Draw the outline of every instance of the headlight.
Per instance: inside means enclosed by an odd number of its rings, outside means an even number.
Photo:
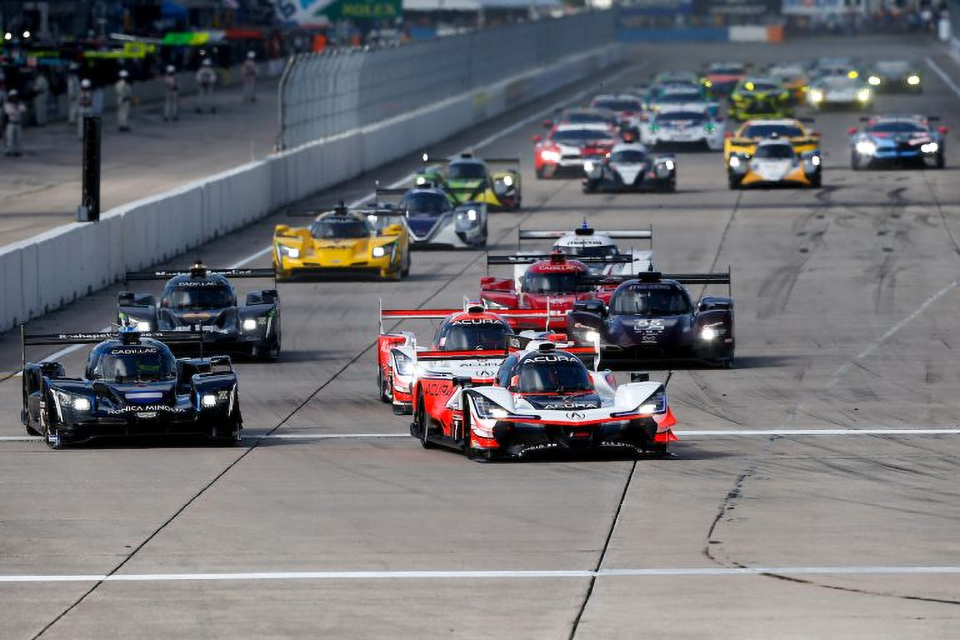
[[[146,321],[136,320],[130,317],[129,322],[135,327],[137,332],[147,332],[151,331],[151,324]]]
[[[86,397],[78,396],[58,390],[53,391],[60,406],[66,408],[70,408],[76,411],[89,411],[92,405],[90,400]]]
[[[868,80],[868,83],[873,86],[877,86],[881,84],[881,80],[879,77],[875,76],[870,76]]]
[[[661,413],[666,410],[666,403],[667,399],[665,390],[661,387],[658,391],[651,396],[642,404],[635,411],[640,414],[650,414]]]
[[[708,341],[711,341],[717,338],[720,334],[719,330],[713,327],[708,326],[702,329],[700,335],[701,339]]]
[[[912,75],[907,78],[907,83],[910,85],[914,86],[919,84],[920,83],[920,79],[918,75]]]
[[[257,327],[257,320],[254,318],[248,318],[243,320],[242,326],[243,330],[248,331],[254,331]]]
[[[867,140],[861,140],[856,143],[856,150],[858,154],[865,155],[873,155],[877,150],[876,144],[871,141]]]
[[[590,173],[591,173],[595,170],[595,165],[593,161],[588,160],[584,162],[584,168],[585,172]]]
[[[287,257],[295,259],[300,257],[300,253],[299,249],[285,245],[279,243],[278,248],[281,254]]]
[[[599,341],[600,337],[599,332],[592,330],[585,332],[584,336],[585,340],[591,343],[595,343]]]
[[[818,103],[823,101],[823,92],[820,90],[812,90],[810,93],[810,100],[814,103]]]
[[[815,155],[811,157],[811,162],[813,166],[820,166],[821,162],[821,160],[820,156],[816,155]]]
[[[869,88],[864,88],[857,91],[857,99],[862,102],[866,102],[870,100],[871,92]]]
[[[921,145],[921,151],[924,153],[935,153],[939,150],[939,146],[937,142],[931,142]]]
[[[509,416],[511,413],[499,405],[483,396],[477,395],[471,395],[475,411],[479,417],[487,419],[503,419]]]
[[[467,211],[467,218],[471,221],[476,221],[478,218],[478,214],[476,210],[472,209],[471,209]]]
[[[669,171],[673,171],[675,168],[675,164],[673,160],[668,159],[665,162],[666,169]]]
[[[548,150],[543,150],[540,154],[543,161],[553,163],[559,162],[561,158],[561,153],[556,151]]]
[[[415,182],[417,186],[421,186],[425,184],[426,184],[427,180],[424,176],[418,176]]]
[[[394,352],[394,366],[397,374],[401,376],[409,376],[413,374],[414,370],[414,364],[413,359],[400,352]]]
[[[508,175],[507,175],[503,177],[502,182],[505,186],[510,187],[514,184],[514,182],[512,176]]]
[[[377,246],[372,249],[372,255],[374,258],[378,258],[382,257],[387,254],[383,246]]]
[[[736,156],[731,156],[729,160],[729,166],[733,168],[739,167],[741,163],[740,158]]]
[[[73,409],[77,411],[89,411],[92,405],[89,399],[84,397],[76,397],[73,402]]]
[[[214,394],[204,394],[201,399],[201,403],[203,407],[210,408],[216,406],[217,402],[217,396]]]

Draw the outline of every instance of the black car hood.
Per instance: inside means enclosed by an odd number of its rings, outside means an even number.
[[[161,309],[159,315],[159,329],[168,330],[180,327],[207,326],[213,326],[223,329],[231,329],[236,327],[237,321],[237,309],[232,307],[216,310],[205,310],[201,311]]]

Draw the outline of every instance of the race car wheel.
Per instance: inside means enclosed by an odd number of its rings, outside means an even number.
[[[536,168],[535,172],[538,179],[545,179],[546,176],[545,171],[543,167],[538,167],[540,168]]]
[[[27,434],[31,436],[38,436],[43,435],[38,431],[30,424],[29,415],[28,410],[21,410],[21,421],[26,430]]]
[[[860,159],[858,154],[854,153],[855,154],[851,154],[851,170],[856,171],[863,169],[860,164]]]
[[[401,279],[404,278],[409,277],[410,273],[411,265],[411,260],[409,252],[407,252],[405,266],[401,270]]]
[[[417,437],[419,438],[421,445],[424,449],[430,449],[434,447],[433,443],[429,441],[428,437],[429,427],[429,418],[426,413],[423,401],[421,398],[418,402],[417,409],[414,415],[414,421],[416,425]]]
[[[821,175],[817,174],[811,180],[811,188],[821,188],[822,184],[822,179]]]
[[[729,179],[728,182],[730,191],[731,190],[736,190],[740,188],[740,183],[738,180],[734,179]]]
[[[669,193],[676,193],[676,181],[677,180],[673,179],[666,184],[664,188],[664,192]]]
[[[649,443],[643,450],[643,454],[652,457],[665,457],[667,454],[667,443]]]
[[[45,407],[40,410],[40,424],[42,431],[42,435],[48,447],[55,450],[61,448],[64,444],[57,428],[51,425],[48,413],[48,409]]]
[[[386,403],[392,402],[392,394],[390,389],[389,382],[383,375],[382,371],[378,366],[377,384],[378,382],[379,395],[381,402]]]
[[[475,459],[475,453],[472,447],[472,442],[471,411],[469,399],[462,400],[464,404],[463,417],[463,435],[461,444],[462,450],[467,457],[472,460]]]
[[[945,158],[944,154],[941,149],[937,154],[936,159],[936,163],[935,165],[937,169],[943,169],[945,166]]]

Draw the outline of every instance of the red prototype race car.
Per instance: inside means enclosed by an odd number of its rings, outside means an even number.
[[[575,124],[571,123],[554,125],[545,138],[535,134],[532,139],[536,144],[534,151],[534,162],[537,178],[561,177],[565,175],[572,177],[583,177],[583,163],[587,158],[605,156],[620,139],[617,127],[604,123],[589,123]]]
[[[508,310],[501,312],[488,311],[482,304],[466,302],[463,309],[405,309],[381,310],[378,343],[378,389],[381,401],[392,403],[394,414],[410,414],[412,403],[411,389],[420,374],[427,369],[452,376],[467,377],[479,384],[492,382],[494,372],[506,356],[505,347],[507,338],[515,334],[506,317],[545,317],[547,312],[538,310]],[[383,326],[384,319],[396,319],[442,320],[430,346],[419,346],[415,333],[408,331],[386,331]],[[565,322],[561,317],[557,324]]]
[[[412,388],[413,416],[410,432],[426,448],[441,445],[484,459],[522,457],[535,452],[559,452],[626,449],[635,453],[665,454],[668,443],[678,440],[671,430],[676,421],[668,405],[665,385],[634,375],[631,383],[618,386],[612,372],[590,371],[579,357],[596,355],[592,349],[571,348],[546,340],[515,336],[508,344],[508,349],[492,383],[477,384],[468,378],[462,378],[443,372],[425,371],[417,378]],[[565,339],[562,334],[546,337]]]
[[[567,313],[572,310],[575,302],[598,299],[608,302],[615,286],[602,286],[585,281],[591,274],[590,265],[630,264],[634,258],[630,255],[588,256],[569,257],[561,249],[556,249],[549,254],[537,254],[487,257],[487,265],[528,265],[518,284],[515,278],[481,277],[481,299],[485,307],[501,314],[513,310],[541,310],[543,315],[532,315],[505,316],[513,328],[543,331],[555,327],[565,327]]]

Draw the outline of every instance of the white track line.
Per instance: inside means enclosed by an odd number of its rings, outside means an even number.
[[[960,575],[959,566],[784,566],[770,567],[726,568],[722,567],[678,568],[604,569],[598,571],[584,570],[474,571],[306,571],[284,572],[191,573],[55,575],[0,575],[0,583],[101,582],[224,581],[330,580],[491,579],[626,577],[702,577],[707,576],[732,577],[770,574],[787,575]]]
[[[927,64],[943,81],[959,98],[960,96],[960,88],[930,57],[926,57],[925,61]]]
[[[487,146],[497,140],[518,130],[532,122],[556,111],[559,105],[566,105],[581,99],[595,91],[596,86],[583,90],[561,101],[557,104],[522,119],[502,129],[479,141],[465,147],[458,152],[451,155],[456,155]],[[269,246],[248,256],[233,264],[229,268],[241,268],[253,261],[271,252],[273,246]],[[642,68],[647,63],[642,63],[638,65],[632,65],[603,80],[609,82],[618,79],[629,72],[635,72],[638,68]],[[390,184],[387,188],[397,188],[412,181],[416,174],[410,173]],[[376,192],[346,204],[349,207],[354,207],[370,201],[376,197]]]

